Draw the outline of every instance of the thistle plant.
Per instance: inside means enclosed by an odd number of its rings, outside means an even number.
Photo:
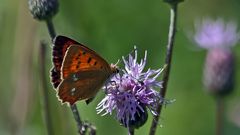
[[[168,40],[166,53],[165,62],[165,67],[166,67],[163,74],[163,82],[162,87],[160,90],[159,94],[162,98],[166,98],[165,97],[167,90],[168,83],[171,67],[172,60],[173,50],[175,39],[177,23],[178,4],[184,1],[185,0],[165,0],[163,1],[170,5],[170,23],[169,27]],[[157,127],[161,113],[163,105],[159,103],[156,109],[157,113],[157,115],[155,115],[152,121],[151,127],[150,130],[149,135],[155,135],[157,128]]]
[[[214,20],[208,18],[196,23],[196,32],[194,36],[194,40],[198,46],[207,50],[207,54],[204,69],[203,78],[203,82],[208,92],[216,98],[217,107],[216,114],[216,135],[221,135],[223,131],[223,106],[224,106],[223,102],[223,98],[225,97],[234,90],[234,84],[235,60],[233,52],[232,47],[236,45],[240,38],[240,34],[237,29],[237,24],[234,22],[224,22],[222,19]]]
[[[125,69],[122,70],[122,72],[114,76],[106,87],[105,90],[106,95],[104,99],[98,104],[97,109],[98,113],[104,113],[101,115],[112,114],[115,110],[117,120],[125,127],[129,129],[129,130],[141,127],[147,121],[148,115],[147,108],[151,111],[153,115],[157,115],[156,110],[158,103],[162,103],[163,100],[156,90],[157,89],[162,87],[162,82],[157,80],[162,71],[162,69],[153,70],[149,69],[145,72],[143,71],[147,61],[147,52],[146,50],[144,59],[141,59],[140,63],[137,62],[137,51],[135,48],[135,55],[133,56],[130,54],[127,60],[124,57],[122,58],[125,66]]]
[[[170,71],[171,67],[171,63],[174,43],[176,31],[177,13],[177,8],[179,3],[184,1],[182,0],[163,0],[170,5],[171,10],[169,33],[165,63],[165,69],[163,75],[163,82],[155,80],[161,74],[161,69],[155,70],[150,70],[150,69],[146,72],[142,72],[145,65],[146,59],[146,53],[144,58],[140,63],[137,63],[137,53],[135,50],[135,56],[129,56],[129,60],[127,61],[123,58],[125,68],[122,75],[115,76],[112,80],[113,84],[108,85],[105,90],[106,92],[106,96],[98,105],[97,109],[98,113],[105,111],[103,115],[110,114],[115,110],[117,114],[117,119],[121,124],[129,129],[129,135],[134,135],[134,129],[142,126],[146,121],[147,117],[146,108],[148,108],[152,112],[154,117],[152,123],[150,130],[149,135],[154,135],[156,131],[160,115],[164,101],[164,98],[166,94]],[[160,92],[156,92],[153,86],[160,88]]]
[[[46,21],[46,22],[51,39],[53,40],[56,35],[56,34],[52,21],[52,19],[58,12],[59,5],[58,0],[28,0],[29,9],[34,19],[41,21]]]
[[[46,21],[47,25],[48,26],[50,35],[52,39],[56,36],[56,34],[51,20],[54,15],[57,14],[58,10],[58,1],[56,0],[30,0],[28,1],[29,9],[34,19],[41,21]],[[40,72],[40,79],[42,84],[43,102],[44,107],[43,109],[47,127],[47,130],[48,134],[53,134],[52,125],[50,114],[49,96],[47,95],[47,91],[48,91],[45,73],[46,69],[45,66],[46,60],[45,62],[46,52],[46,43],[42,42],[41,41],[40,48]]]
[[[204,69],[204,75],[203,79],[204,85],[207,89],[209,93],[215,96],[225,96],[230,93],[231,93],[234,88],[234,55],[232,49],[238,42],[240,37],[240,33],[238,33],[236,23],[232,22],[225,23],[222,19],[214,20],[206,19],[201,22],[197,22],[195,26],[196,26],[196,32],[194,36],[194,40],[198,46],[207,50],[207,54],[206,61]]]

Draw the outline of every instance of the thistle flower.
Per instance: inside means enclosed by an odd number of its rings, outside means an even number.
[[[210,50],[208,49],[221,48],[225,48],[223,49],[229,48],[237,44],[238,40],[239,42],[240,34],[237,30],[237,24],[234,22],[230,22],[226,23],[221,19],[216,20],[206,19],[201,22],[197,22],[195,25],[196,29],[196,32],[194,38],[195,41],[199,47],[204,48]]]
[[[234,57],[233,53],[231,49],[234,45],[236,45],[239,40],[240,37],[238,32],[236,23],[232,22],[225,23],[222,19],[219,19],[215,21],[213,20],[207,19],[203,21],[201,22],[203,23],[198,23],[196,26],[196,33],[194,37],[194,39],[198,46],[204,48],[208,50],[206,61],[204,69],[204,76],[203,81],[205,86],[211,94],[219,96],[220,95],[225,95],[229,93],[233,90],[234,86]]]
[[[154,88],[158,88],[162,87],[162,82],[155,79],[161,74],[162,69],[154,70],[148,69],[145,73],[143,70],[146,64],[147,53],[145,50],[145,56],[143,60],[142,58],[140,63],[137,62],[137,51],[135,48],[135,54],[133,57],[130,53],[128,60],[127,61],[124,57],[122,58],[125,65],[125,69],[123,69],[123,73],[115,75],[111,80],[111,82],[105,87],[106,97],[98,104],[97,109],[98,114],[105,111],[104,115],[108,114],[112,114],[115,109],[116,113],[116,117],[119,122],[124,126],[130,128],[138,128],[143,125],[146,121],[148,116],[147,112],[147,108],[154,114],[152,115],[157,115],[155,112],[156,107],[159,102],[162,102],[162,99]]]

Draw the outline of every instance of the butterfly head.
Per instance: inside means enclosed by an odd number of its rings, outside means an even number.
[[[119,69],[117,65],[116,64],[112,64],[110,65],[111,71],[114,75],[115,74],[119,73]]]

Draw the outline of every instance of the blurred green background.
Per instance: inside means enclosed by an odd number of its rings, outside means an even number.
[[[160,0],[77,0],[59,0],[60,5],[58,13],[53,20],[57,33],[70,37],[85,44],[96,51],[108,61],[114,63],[124,55],[126,55],[132,50],[134,45],[137,45],[140,55],[143,56],[144,50],[148,50],[148,60],[147,67],[156,68],[162,67],[164,62],[167,41],[169,21],[169,6]],[[39,22],[33,19],[28,11],[27,0],[0,0],[0,93],[0,135],[20,134],[21,135],[42,135],[47,134],[45,122],[43,118],[42,88],[39,81],[39,40],[45,40],[48,42],[46,67],[48,71],[46,74],[49,75],[49,71],[52,66],[51,59],[51,51],[50,38],[48,34],[45,22]],[[167,135],[210,135],[214,134],[215,114],[215,103],[212,97],[205,92],[202,83],[202,69],[204,62],[206,52],[203,50],[199,51],[186,36],[186,32],[192,31],[194,20],[207,16],[215,18],[222,17],[227,20],[233,20],[240,24],[239,8],[240,6],[240,0],[185,0],[179,7],[177,34],[173,58],[173,62],[167,94],[167,99],[176,99],[176,102],[164,108],[161,116],[161,120],[156,134]],[[78,105],[82,119],[90,121],[97,126],[97,135],[108,135],[112,134],[119,135],[127,134],[127,130],[119,125],[113,116],[101,116],[96,114],[96,106],[104,96],[100,91],[97,97],[89,106],[83,102],[79,102]],[[235,92],[226,98],[224,135],[240,135],[240,95],[240,88],[238,84],[240,75],[239,69],[240,47],[238,44],[234,50],[237,58],[236,87]],[[56,97],[56,93],[51,84],[48,77],[49,84],[48,94],[50,95],[51,119],[53,122],[53,130],[56,135],[76,134],[76,125],[69,108],[65,105],[61,105]],[[147,122],[142,128],[135,131],[137,135],[147,135],[152,120],[150,116]]]

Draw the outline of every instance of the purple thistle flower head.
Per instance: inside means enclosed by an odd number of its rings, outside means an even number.
[[[106,89],[106,95],[104,99],[98,104],[97,109],[98,114],[104,112],[106,112],[101,115],[112,114],[115,110],[117,119],[123,126],[128,127],[138,128],[146,122],[147,118],[147,108],[154,114],[152,115],[156,115],[156,109],[157,105],[162,102],[162,99],[157,91],[155,91],[155,88],[159,88],[162,86],[162,82],[155,79],[161,74],[162,69],[155,70],[149,69],[145,72],[143,71],[146,64],[147,52],[146,50],[144,59],[141,59],[140,63],[137,62],[137,51],[135,48],[135,55],[133,56],[130,54],[127,60],[124,57],[122,58],[126,69],[123,69],[123,72],[116,75],[111,79],[110,83],[106,86],[105,91]]]
[[[206,59],[204,69],[203,79],[204,85],[209,93],[215,96],[225,96],[232,92],[234,88],[234,74],[235,70],[234,63],[234,55],[231,48],[239,42],[240,34],[237,29],[237,24],[233,22],[229,22],[225,23],[222,19],[214,20],[206,19],[201,22],[196,23],[196,33],[194,36],[194,40],[199,46],[208,50]]]
[[[225,23],[222,19],[214,20],[212,20],[208,18],[209,19],[205,19],[200,22],[199,21],[195,24],[196,30],[196,32],[193,38],[194,38],[194,40],[198,45],[199,46],[206,49],[221,48],[229,48],[235,45],[236,45],[239,40],[240,36],[240,34],[237,29],[237,24],[234,22],[229,22]]]

